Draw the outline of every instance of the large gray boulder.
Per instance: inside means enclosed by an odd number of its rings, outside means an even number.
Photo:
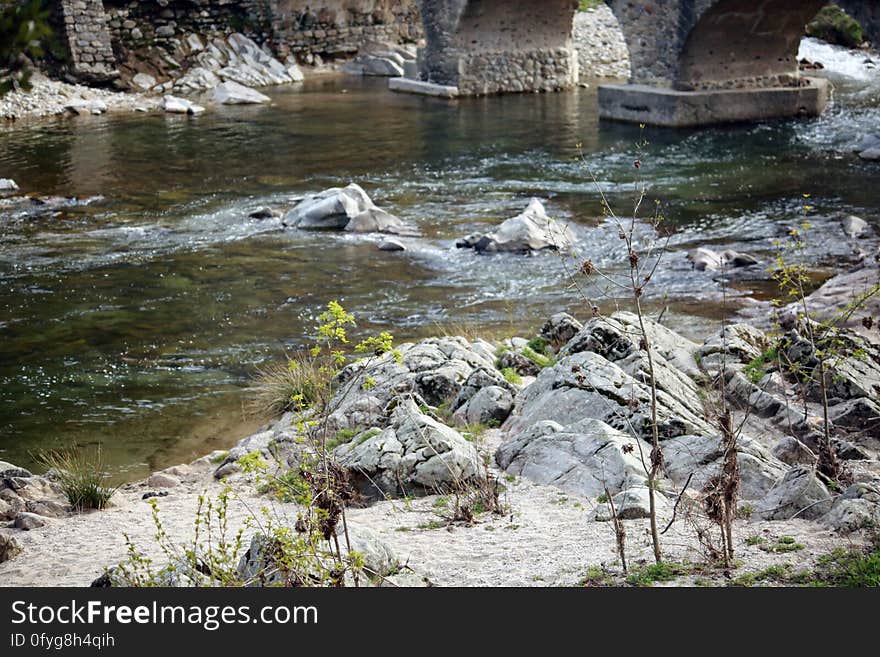
[[[785,475],[756,506],[757,515],[766,520],[786,520],[794,518],[809,519],[817,519],[828,513],[832,505],[831,495],[812,469],[801,466],[790,468]]]
[[[461,405],[481,388],[490,385],[500,386],[503,379],[494,367],[494,347],[482,341],[470,342],[460,337],[444,337],[423,340],[417,343],[406,343],[398,347],[399,360],[391,353],[357,362],[346,367],[340,374],[335,385],[337,393],[328,405],[329,413],[328,423],[332,430],[365,428],[386,425],[388,420],[385,408],[399,394],[411,392],[417,394],[429,404],[436,406],[455,402],[464,391],[468,393]]]
[[[497,450],[495,458],[499,466],[511,474],[525,477],[538,484],[552,485],[571,493],[588,497],[595,497],[604,494],[606,488],[614,494],[645,482],[646,474],[641,455],[649,459],[651,448],[647,443],[595,419],[586,419],[564,427],[551,419],[536,422],[507,440]]]
[[[687,483],[691,491],[701,491],[711,479],[720,473],[724,453],[721,435],[699,436],[687,435],[668,440],[663,443],[663,452],[666,475],[672,480],[677,488],[682,489]],[[737,445],[738,461],[740,473],[740,483],[739,496],[745,500],[761,500],[787,472],[788,466],[773,455],[757,441],[746,436],[740,436]]]
[[[457,425],[480,425],[493,424],[497,427],[508,418],[513,408],[513,396],[509,389],[493,385],[481,389],[453,414]]]
[[[413,229],[405,225],[402,220],[377,207],[363,189],[354,182],[343,188],[332,188],[319,193],[305,197],[300,203],[286,214],[282,220],[283,225],[311,230],[343,230],[351,232],[376,232],[396,234],[413,234]]]
[[[612,496],[614,511],[620,520],[629,520],[650,518],[650,492],[646,485],[638,485]],[[612,521],[611,503],[602,503],[590,514],[590,518],[597,521]],[[670,504],[662,494],[655,494],[655,508],[660,515],[664,515],[670,508]]]
[[[391,424],[378,434],[340,446],[333,452],[339,463],[350,470],[353,482],[366,499],[407,496],[416,493],[427,494],[460,490],[481,477],[480,458],[474,446],[456,431],[422,412],[411,395],[405,395],[398,399],[392,413]]]
[[[591,351],[585,351],[561,358],[555,365],[542,370],[534,382],[519,392],[515,400],[513,413],[505,426],[512,437],[545,420],[552,420],[566,427],[585,419],[596,419],[630,435],[650,440],[652,434],[651,421],[651,389],[639,373],[639,379],[634,378],[618,365]],[[701,401],[693,384],[687,376],[671,368],[664,368],[657,362],[658,375],[657,412],[659,433],[664,439],[687,434],[711,434],[715,431],[702,416]],[[636,353],[636,359],[628,364],[640,367]]]
[[[553,250],[566,250],[572,246],[574,239],[573,233],[569,227],[562,223],[549,217],[541,201],[533,198],[523,213],[505,221],[493,232],[483,235],[470,235],[457,242],[458,248],[473,248],[479,253],[495,253],[502,252],[525,253],[548,249]]]
[[[848,533],[862,529],[875,528],[880,526],[880,482],[876,481],[870,482],[858,482],[853,484],[840,496],[835,500],[827,516],[823,519],[825,523],[842,533]]]
[[[738,364],[747,364],[758,358],[768,349],[772,346],[772,341],[763,331],[747,324],[734,324],[726,326],[720,331],[706,340],[698,349],[696,353],[702,367],[711,375],[718,375],[724,367],[732,369]]]

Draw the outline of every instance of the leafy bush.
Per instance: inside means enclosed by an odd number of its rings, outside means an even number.
[[[835,44],[851,48],[857,48],[864,42],[865,38],[861,25],[836,5],[828,5],[821,10],[813,20],[807,26],[807,35]]]
[[[43,56],[47,47],[51,45],[54,34],[49,22],[50,13],[47,0],[31,0],[5,9],[0,14],[0,97],[15,89],[29,89],[31,73],[28,58],[38,58]]]
[[[77,510],[102,509],[107,506],[117,489],[105,485],[106,477],[99,447],[93,456],[81,450],[75,448],[70,450],[45,452],[39,456],[39,461],[50,471],[61,487],[71,506]]]

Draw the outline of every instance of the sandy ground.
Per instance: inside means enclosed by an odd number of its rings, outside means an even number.
[[[382,502],[368,508],[348,510],[349,520],[372,528],[396,553],[399,559],[433,584],[443,586],[576,586],[591,565],[606,565],[614,572],[617,558],[612,525],[587,518],[596,502],[567,495],[552,487],[534,485],[523,478],[506,483],[505,499],[511,510],[504,516],[482,514],[473,526],[444,525],[445,510],[438,496]],[[15,534],[25,552],[0,566],[0,586],[87,586],[108,567],[125,560],[126,544],[123,535],[127,533],[139,550],[153,557],[161,557],[148,504],[140,498],[149,488],[142,482],[120,490],[111,509],[48,522],[45,528]],[[810,567],[820,556],[848,542],[816,523],[806,521],[770,522],[741,520],[736,526],[737,557],[744,564],[732,573],[736,576],[772,565],[792,564],[795,571]],[[217,496],[224,486],[212,480],[210,463],[204,463],[166,496],[158,499],[164,527],[173,540],[181,543],[191,540],[199,494]],[[706,560],[691,529],[685,522],[676,522],[663,539],[667,559],[699,562]],[[230,527],[236,528],[259,516],[261,507],[271,503],[240,478],[234,485],[236,493],[229,510]],[[630,566],[650,562],[652,554],[647,520],[626,521]],[[770,553],[745,544],[747,537],[763,536],[768,544],[782,536],[792,536],[805,549],[783,554]],[[276,504],[272,512],[295,518],[295,507]],[[498,432],[490,432],[486,448],[491,449],[499,440]],[[719,584],[725,584],[725,574],[718,572],[712,578]],[[691,584],[694,577],[685,577],[676,583]]]

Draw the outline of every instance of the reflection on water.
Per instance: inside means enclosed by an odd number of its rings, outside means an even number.
[[[28,465],[30,451],[47,446],[100,443],[115,470],[128,479],[231,443],[260,423],[242,412],[243,391],[256,364],[307,342],[315,316],[329,299],[338,299],[359,317],[359,331],[390,330],[401,339],[436,333],[438,325],[467,324],[498,334],[530,330],[552,311],[579,305],[566,283],[566,263],[552,253],[531,257],[481,257],[454,248],[455,239],[520,212],[531,195],[546,198],[549,212],[573,223],[579,237],[579,252],[604,267],[621,267],[617,232],[603,217],[593,177],[624,214],[633,193],[637,140],[649,140],[640,172],[673,228],[672,251],[654,282],[670,321],[692,335],[711,331],[718,313],[719,289],[711,276],[690,271],[683,254],[695,245],[725,245],[769,258],[778,235],[800,220],[804,194],[811,194],[812,220],[824,238],[811,255],[820,266],[852,249],[843,239],[825,240],[843,214],[857,214],[878,225],[880,168],[857,161],[846,151],[862,132],[880,123],[877,76],[863,79],[837,77],[837,102],[821,120],[695,131],[668,131],[598,123],[594,87],[566,93],[448,101],[387,93],[381,80],[323,79],[300,89],[273,90],[273,106],[223,109],[194,118],[138,115],[89,117],[0,130],[0,177],[14,177],[26,192],[104,197],[90,204],[38,217],[0,216],[0,458]],[[249,219],[248,213],[263,205],[286,206],[292,196],[357,180],[380,205],[418,225],[423,233],[402,255],[377,252],[374,237],[281,231],[277,222]],[[741,294],[761,293],[760,286],[741,285]]]

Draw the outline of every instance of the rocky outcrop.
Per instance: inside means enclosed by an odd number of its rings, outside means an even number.
[[[377,207],[363,189],[354,182],[343,188],[333,188],[306,197],[283,217],[282,223],[286,226],[309,230],[343,230],[351,232],[374,232],[398,234],[413,234],[414,230],[397,217]]]
[[[768,520],[786,520],[794,518],[817,519],[828,513],[832,506],[832,500],[829,491],[810,468],[799,466],[790,469],[757,505],[756,513],[762,518]]]
[[[525,211],[519,215],[505,221],[493,232],[484,235],[472,234],[458,241],[456,246],[460,248],[472,248],[479,253],[498,253],[503,252],[526,253],[544,250],[567,250],[573,245],[574,235],[568,226],[548,216],[542,203],[537,199],[532,199]]]
[[[646,477],[641,457],[650,458],[650,446],[643,441],[595,419],[586,419],[564,426],[558,422],[544,419],[533,423],[504,442],[496,453],[495,459],[500,467],[511,474],[525,477],[538,484],[553,485],[571,493],[594,498],[605,493],[606,488],[613,494],[626,490],[635,485],[643,485]]]
[[[480,459],[473,445],[457,432],[422,412],[412,396],[404,396],[397,399],[388,426],[376,435],[362,434],[334,451],[339,463],[349,469],[353,482],[365,498],[371,500],[411,495],[415,493],[437,493],[460,490],[481,476]]]
[[[455,411],[482,388],[492,385],[508,386],[494,366],[494,346],[482,341],[470,342],[461,337],[430,338],[416,343],[406,343],[398,347],[399,358],[393,353],[351,364],[340,373],[336,387],[338,392],[329,405],[329,425],[333,430],[363,428],[386,425],[389,417],[385,409],[394,398],[403,393],[415,393],[430,405],[452,404]]]
[[[872,482],[859,482],[852,485],[841,495],[834,502],[827,516],[823,519],[826,524],[843,533],[848,533],[863,529],[870,529],[880,526],[880,483],[876,479]]]

